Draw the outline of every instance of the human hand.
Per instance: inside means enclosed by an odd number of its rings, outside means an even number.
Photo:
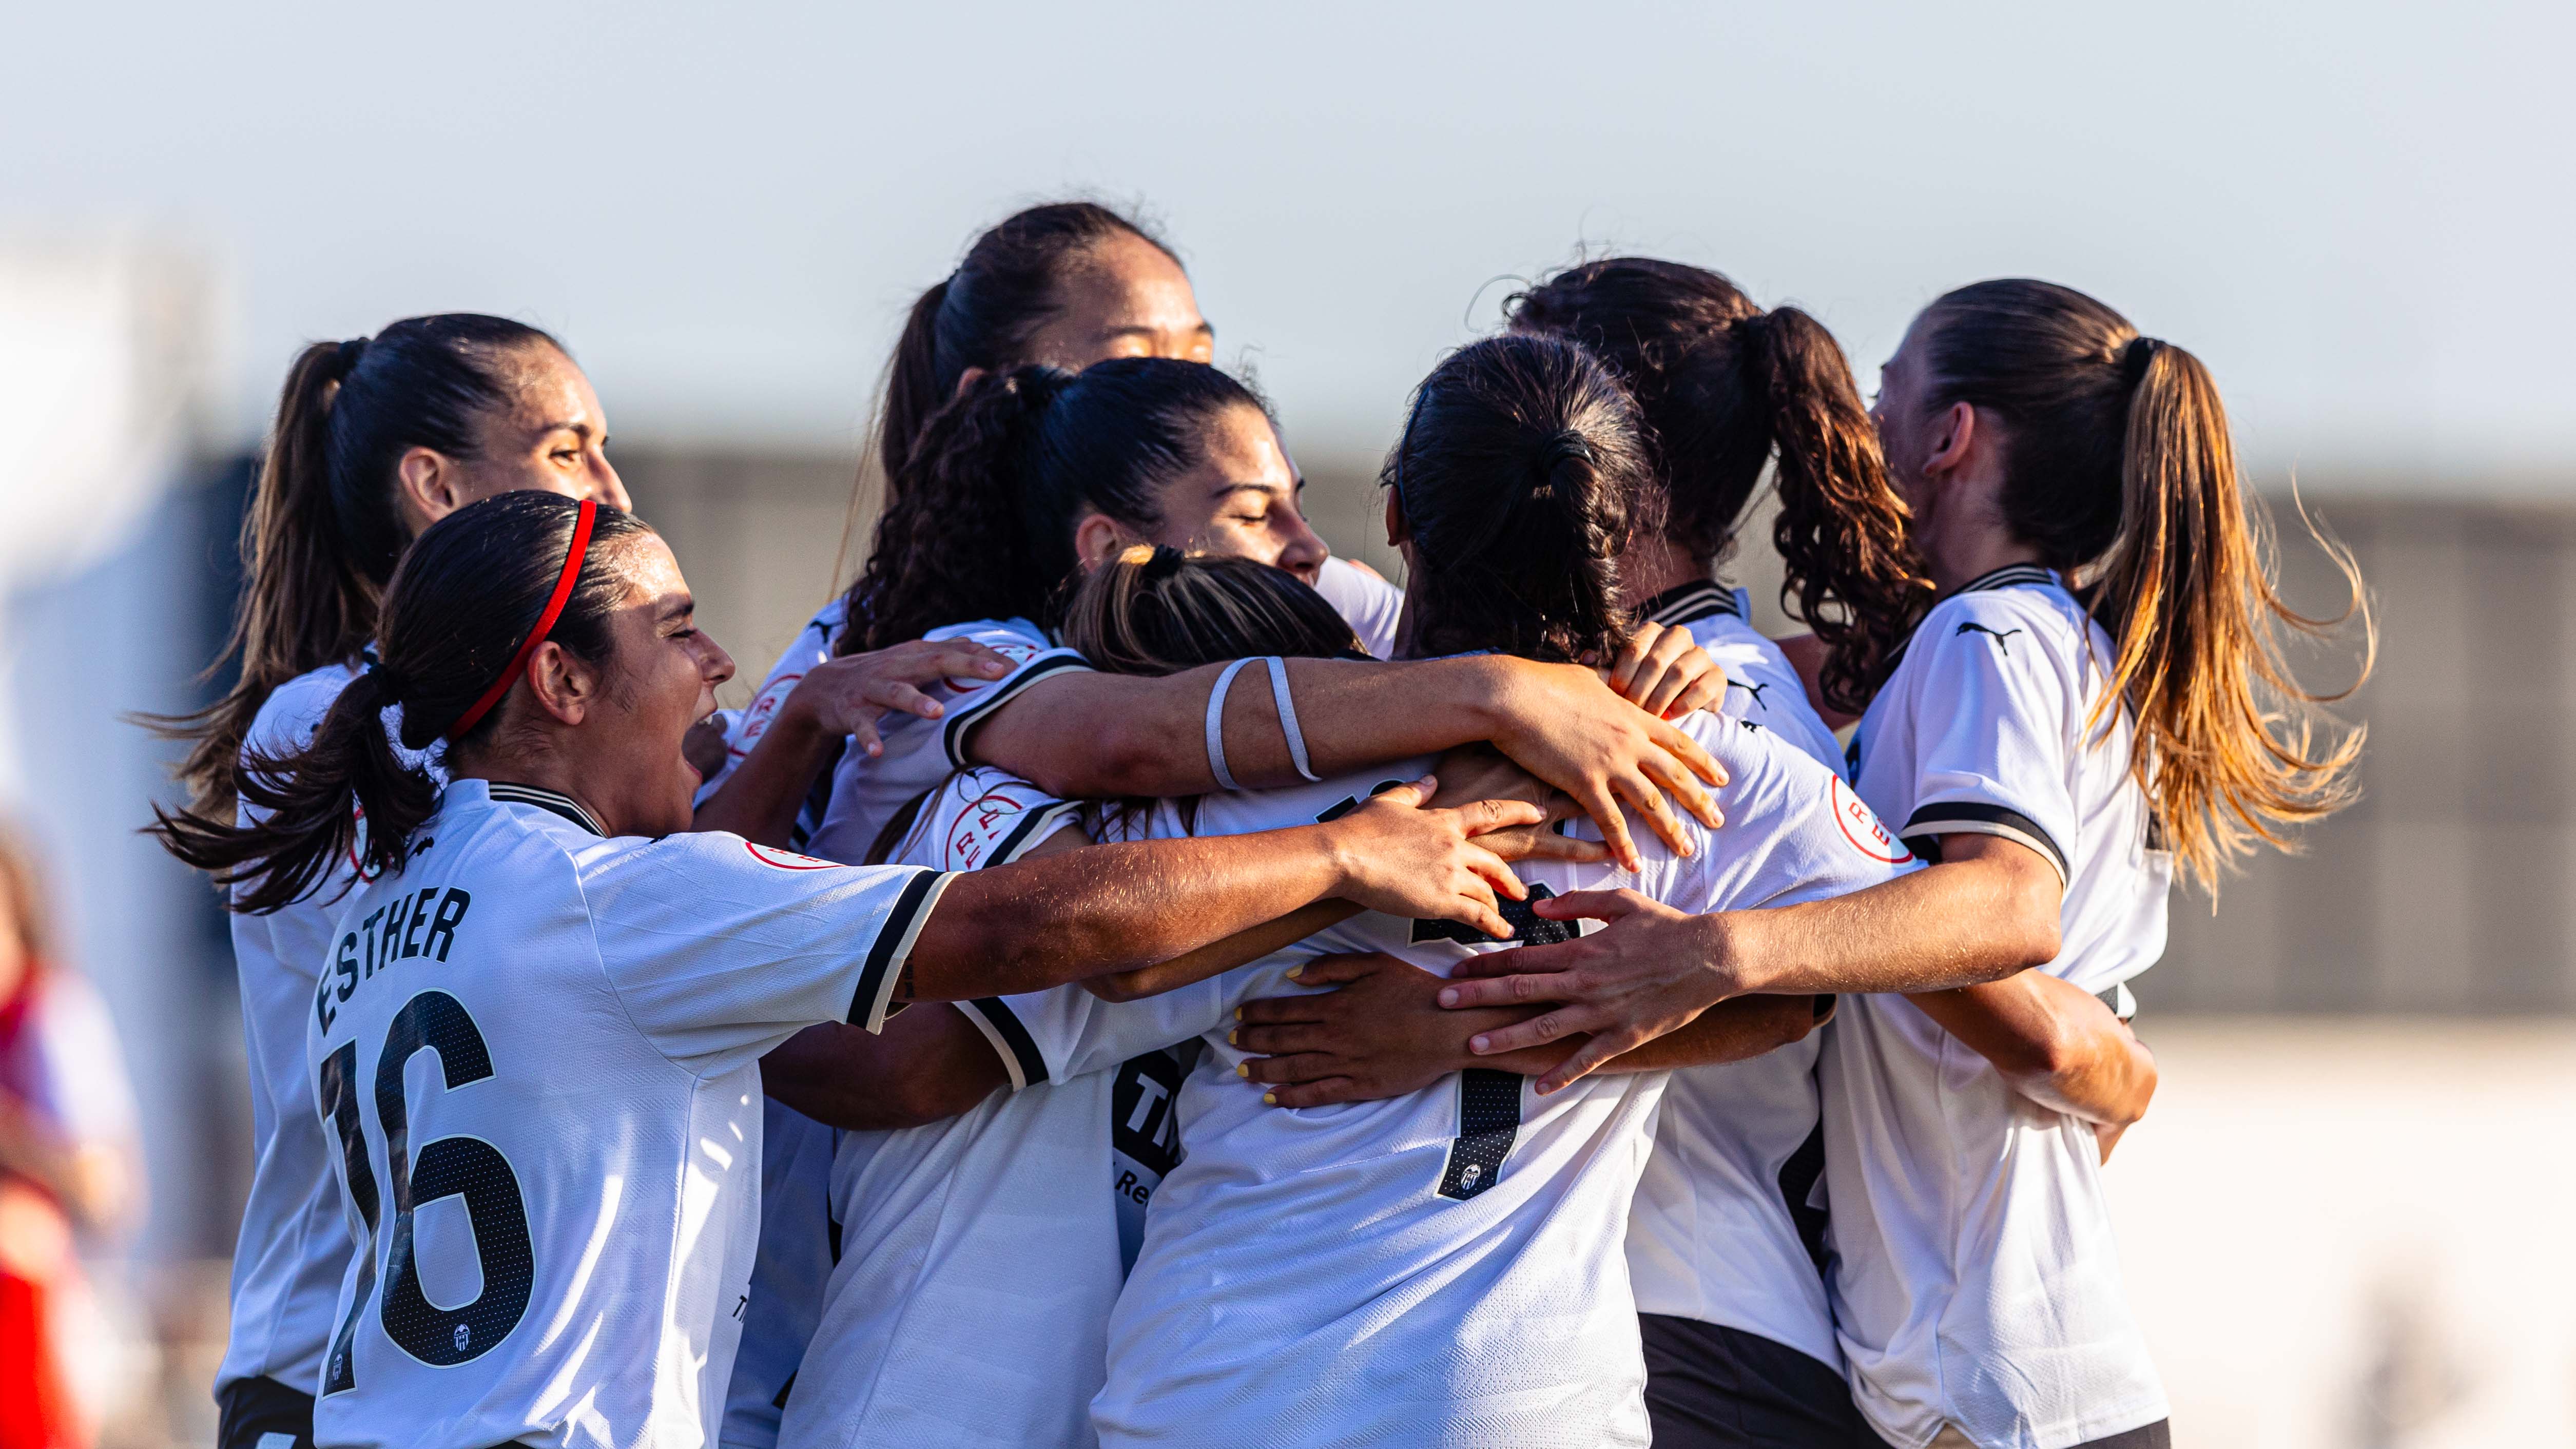
[[[1499,914],[1497,894],[1515,900],[1526,899],[1527,888],[1480,839],[1495,831],[1537,825],[1545,812],[1523,801],[1481,800],[1457,808],[1433,809],[1423,804],[1438,789],[1438,777],[1429,777],[1387,790],[1332,821],[1318,826],[1341,880],[1329,894],[1402,918],[1459,920],[1501,940],[1513,932]]]
[[[1721,827],[1724,817],[1702,785],[1725,785],[1725,770],[1695,740],[1617,696],[1586,666],[1502,658],[1501,688],[1491,706],[1494,716],[1490,737],[1495,747],[1534,776],[1567,793],[1599,827],[1613,859],[1632,871],[1643,867],[1621,805],[1635,808],[1675,853],[1688,856],[1694,849],[1667,795],[1711,829]]]
[[[1723,669],[1684,626],[1664,626],[1646,621],[1640,624],[1603,675],[1606,683],[1623,698],[1660,719],[1670,720],[1720,702],[1729,683]]]
[[[1550,1094],[1634,1047],[1685,1026],[1711,1005],[1750,989],[1732,949],[1730,916],[1686,914],[1632,890],[1570,892],[1532,903],[1536,914],[1549,919],[1595,918],[1609,923],[1605,928],[1571,941],[1475,956],[1461,963],[1437,995],[1442,1007],[1453,1010],[1554,1004],[1552,1008],[1516,1024],[1474,1033],[1468,1047],[1479,1057],[1505,1054],[1588,1033],[1591,1039],[1539,1078],[1537,1091]]]
[[[888,712],[900,711],[926,720],[943,717],[944,706],[921,692],[920,686],[951,678],[990,681],[1005,677],[1012,665],[1003,655],[969,640],[915,640],[880,650],[834,658],[812,667],[789,695],[780,718],[809,726],[826,739],[849,735],[862,752],[873,759],[883,752],[878,723]]]

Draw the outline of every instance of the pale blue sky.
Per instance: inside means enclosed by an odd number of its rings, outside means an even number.
[[[1405,391],[1442,350],[1491,325],[1508,284],[1592,246],[1663,254],[1723,269],[1765,302],[1800,301],[1838,330],[1866,379],[1917,306],[1951,284],[2028,273],[2084,287],[2212,363],[2258,460],[2440,484],[2500,469],[2576,470],[2573,224],[2576,220],[2576,5],[2443,8],[2364,4],[1581,6],[1084,6],[728,7],[453,4],[421,8],[65,4],[15,15],[0,66],[0,231],[60,235],[103,226],[175,241],[215,259],[232,278],[228,428],[252,433],[298,340],[357,333],[406,312],[473,307],[536,319],[572,342],[626,438],[848,444],[904,307],[984,221],[1068,189],[1145,204],[1190,261],[1226,360],[1254,365],[1304,448],[1378,448],[1396,425]]]

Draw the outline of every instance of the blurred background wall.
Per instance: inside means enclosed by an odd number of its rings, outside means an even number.
[[[2138,986],[2165,1086],[2110,1172],[2132,1289],[2173,1390],[2180,1443],[2317,1448],[2576,1443],[2576,1250],[2563,1231],[2576,1122],[2576,802],[2576,427],[2569,426],[2576,105],[2553,71],[2576,34],[2566,6],[2166,5],[2151,12],[1874,4],[1744,14],[1633,4],[1210,11],[996,6],[961,24],[933,10],[459,4],[421,15],[159,3],[13,15],[0,85],[0,802],[46,843],[75,952],[116,1013],[142,1101],[153,1207],[132,1241],[98,1245],[116,1369],[103,1375],[117,1443],[203,1442],[227,1254],[248,1172],[237,1008],[212,897],[137,837],[167,753],[120,716],[195,701],[238,581],[232,542],[257,436],[293,348],[427,310],[497,310],[557,330],[599,384],[633,496],[673,540],[715,631],[754,676],[858,559],[869,513],[851,494],[879,372],[904,308],[984,223],[1068,191],[1143,207],[1190,264],[1224,361],[1274,397],[1327,537],[1384,567],[1372,478],[1414,380],[1447,348],[1492,328],[1513,285],[1582,254],[1647,251],[1726,270],[1763,302],[1807,305],[1843,339],[1865,383],[1923,301],[1977,276],[2036,274],[2087,288],[2212,364],[2279,525],[2294,601],[2340,606],[2288,491],[2354,549],[2376,595],[2380,669],[2348,708],[2372,727],[2365,802],[2205,897],[2176,896],[2169,958]],[[1762,525],[1732,571],[1780,626]],[[2316,682],[2349,683],[2350,648],[2313,655]]]

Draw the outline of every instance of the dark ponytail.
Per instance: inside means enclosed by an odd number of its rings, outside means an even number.
[[[1094,202],[1061,202],[1027,208],[980,234],[950,276],[923,293],[910,310],[888,372],[877,453],[883,475],[895,488],[925,425],[956,397],[959,380],[969,367],[997,373],[1031,361],[1024,348],[1032,333],[1059,310],[1063,282],[1101,243],[1120,235],[1134,235],[1170,255],[1170,248],[1129,218]]]
[[[1636,406],[1614,374],[1582,347],[1554,335],[1524,334],[1488,339],[1455,351],[1419,386],[1406,430],[1383,469],[1414,543],[1414,653],[1430,655],[1488,649],[1554,662],[1611,657],[1630,634],[1633,620],[1620,605],[1619,555],[1628,542],[1636,501],[1652,484],[1651,466]]]
[[[1267,412],[1256,394],[1212,366],[1168,359],[1128,358],[1099,363],[1078,374],[1037,366],[985,377],[932,418],[908,458],[877,529],[870,561],[847,595],[847,624],[838,647],[845,653],[889,647],[937,627],[983,618],[1025,617],[1045,623],[1061,586],[1079,570],[1071,535],[1085,513],[1097,511],[1140,535],[1161,527],[1163,485],[1204,459],[1209,428],[1231,407]]]
[[[480,501],[435,524],[404,556],[383,601],[378,660],[341,692],[308,745],[284,757],[252,753],[239,771],[239,799],[257,818],[246,826],[196,808],[172,814],[156,806],[153,832],[176,857],[234,887],[230,908],[243,913],[271,912],[306,896],[343,859],[368,875],[400,869],[413,834],[435,809],[438,795],[424,758],[511,662],[540,616],[565,563],[581,504],[554,494],[520,490]],[[609,620],[626,595],[621,543],[652,531],[623,511],[600,506],[577,584],[546,637],[588,663],[607,664],[614,649]],[[514,716],[507,699],[449,745],[468,759],[487,747]],[[399,754],[385,718],[389,708],[400,708]]]
[[[1909,512],[1885,468],[1877,431],[1859,398],[1844,354],[1825,328],[1800,309],[1782,306],[1753,324],[1762,342],[1757,368],[1774,443],[1781,510],[1773,540],[1786,565],[1783,595],[1795,595],[1797,613],[1829,651],[1819,680],[1824,701],[1837,710],[1859,714],[1883,684],[1916,620],[1932,600],[1933,588],[1908,538]]]
[[[1700,567],[1712,570],[1732,554],[1743,515],[1776,452],[1782,511],[1774,538],[1788,566],[1783,599],[1831,651],[1824,681],[1828,701],[1855,713],[1864,706],[1931,589],[1904,542],[1905,507],[1886,477],[1875,434],[1838,345],[1816,320],[1793,307],[1764,312],[1726,277],[1705,269],[1648,258],[1613,258],[1571,267],[1506,303],[1515,330],[1565,335],[1593,351],[1627,382],[1644,421],[1659,494],[1653,523]]]
[[[484,422],[511,401],[510,356],[534,345],[559,346],[547,333],[514,321],[476,314],[444,314],[398,320],[373,337],[309,345],[289,371],[240,541],[248,580],[230,637],[214,668],[238,656],[240,677],[226,696],[197,713],[152,721],[170,735],[193,742],[179,773],[200,814],[223,815],[233,808],[241,746],[261,706],[278,686],[313,669],[356,658],[375,628],[378,600],[409,537],[396,499],[398,463],[408,449],[423,446],[462,460],[477,457]]]
[[[2275,585],[2269,532],[2260,506],[2245,496],[2224,407],[2208,370],[2187,350],[2143,336],[2113,308],[2070,288],[2018,278],[1973,284],[1934,301],[1917,325],[1926,347],[1927,409],[1967,402],[2003,424],[2004,522],[2070,582],[2115,643],[2110,687],[2094,705],[2095,718],[2125,705],[2136,724],[2130,768],[2153,803],[2176,858],[2204,885],[2257,842],[2285,846],[2285,828],[2319,818],[2351,801],[2363,738],[2317,708],[2336,697],[2303,690],[2282,655],[2280,630],[2317,635],[2341,620],[2310,619],[2289,609]],[[2362,580],[2348,550],[2310,531],[2346,579],[2363,622],[2365,678],[2374,644]]]

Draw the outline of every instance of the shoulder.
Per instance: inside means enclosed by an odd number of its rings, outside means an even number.
[[[977,620],[942,626],[926,631],[923,637],[929,640],[965,639],[982,644],[1016,660],[1056,647],[1045,631],[1032,621],[1023,618]]]
[[[2079,651],[2089,643],[2093,625],[2069,593],[2058,587],[2016,586],[1963,593],[1941,602],[1928,613],[1916,636],[1917,643],[1933,645],[1935,651],[1958,647],[1953,641],[1966,641],[1997,651],[2004,658],[2020,657],[2019,651],[2036,649],[2054,656]]]
[[[284,683],[271,693],[258,711],[244,739],[244,749],[273,754],[301,748],[309,740],[338,697],[356,676],[355,668],[342,662],[313,670]]]

